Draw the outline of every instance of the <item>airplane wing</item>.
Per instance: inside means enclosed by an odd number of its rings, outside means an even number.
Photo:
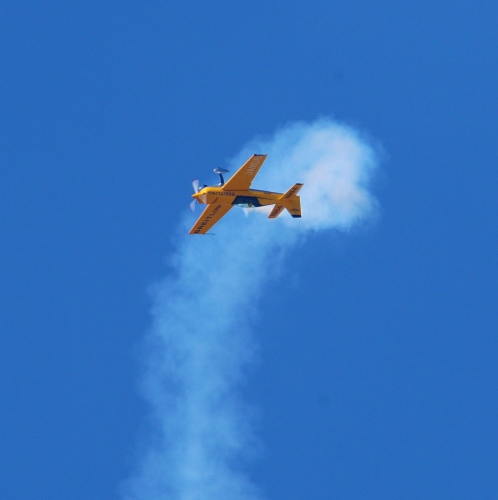
[[[223,190],[237,191],[249,189],[252,182],[266,158],[268,155],[252,155],[249,159],[223,186]]]
[[[189,234],[204,234],[212,228],[214,224],[224,216],[234,205],[228,204],[220,204],[212,203],[207,206],[202,213],[192,228]]]

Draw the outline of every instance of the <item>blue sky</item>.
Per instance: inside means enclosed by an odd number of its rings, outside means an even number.
[[[349,2],[136,3],[87,2],[77,7],[58,2],[4,2],[0,8],[0,138],[2,161],[0,172],[1,287],[0,496],[4,498],[121,498],[125,481],[135,472],[152,433],[141,381],[150,355],[143,342],[153,327],[151,286],[171,276],[170,260],[181,247],[193,177],[215,183],[214,166],[228,166],[254,137],[266,140],[290,122],[329,117],[354,128],[377,150],[379,168],[369,187],[379,204],[378,219],[343,232],[332,229],[314,234],[287,250],[279,272],[264,284],[246,321],[255,352],[235,393],[255,414],[251,427],[257,443],[249,450],[250,460],[234,459],[234,467],[246,474],[264,498],[495,498],[498,493],[497,304],[498,182],[497,5],[490,2]],[[214,257],[205,263],[212,271],[230,264]]]

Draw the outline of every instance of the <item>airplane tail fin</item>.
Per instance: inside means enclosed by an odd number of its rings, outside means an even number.
[[[274,218],[278,217],[285,207],[292,217],[297,218],[301,218],[301,211],[300,198],[297,194],[300,190],[304,184],[297,183],[279,198],[268,218]]]

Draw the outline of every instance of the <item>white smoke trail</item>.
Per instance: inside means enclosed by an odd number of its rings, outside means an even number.
[[[195,219],[184,220],[176,252],[172,259],[170,274],[154,291],[153,324],[149,338],[150,349],[147,374],[144,385],[147,398],[151,405],[155,429],[154,442],[146,448],[137,473],[122,487],[126,499],[253,499],[261,496],[257,489],[240,470],[240,460],[252,447],[249,411],[239,399],[239,390],[247,363],[251,361],[257,344],[249,327],[260,295],[289,248],[303,241],[310,232],[333,228],[344,230],[376,213],[376,202],[368,190],[368,184],[376,164],[375,150],[353,129],[323,118],[311,124],[295,123],[282,128],[270,139],[253,141],[230,163],[231,174],[253,153],[267,153],[268,157],[252,187],[284,192],[296,182],[305,183],[301,193],[303,219],[292,219],[287,212],[275,220],[267,220],[263,209],[252,209],[246,218],[241,210],[234,209],[215,226],[216,237],[186,234]]]

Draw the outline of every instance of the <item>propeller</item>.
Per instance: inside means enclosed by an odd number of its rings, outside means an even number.
[[[197,203],[201,203],[206,204],[207,202],[207,194],[203,194],[200,199],[194,200],[190,203],[190,208],[193,213]],[[224,186],[224,181],[223,174],[228,172],[228,170],[220,168],[217,168],[213,171],[220,176],[221,184],[220,182],[219,186]],[[199,179],[194,179],[192,182],[192,186],[195,194],[197,194],[202,189],[199,184]],[[202,186],[205,187],[207,186]]]
[[[192,186],[195,194],[196,193],[197,193],[202,189],[199,184],[199,179],[194,179],[192,182]],[[190,204],[190,208],[193,213],[195,211],[196,203],[200,203],[202,202],[198,200],[200,199],[194,199]],[[203,203],[206,203],[206,195],[204,195],[200,197]]]
[[[195,194],[199,192],[199,179],[195,179],[192,182],[192,186]],[[195,210],[196,204],[199,202],[195,199],[190,203],[190,209],[193,213]]]

